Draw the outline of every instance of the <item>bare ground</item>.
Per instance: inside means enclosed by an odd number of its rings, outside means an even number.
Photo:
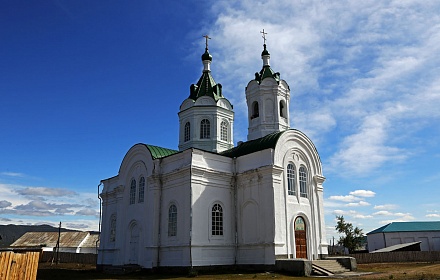
[[[271,272],[255,273],[233,273],[226,271],[220,274],[177,275],[157,274],[152,274],[144,272],[138,272],[122,275],[105,274],[101,272],[96,271],[94,265],[68,264],[51,265],[47,263],[40,263],[38,270],[37,279],[55,279],[59,280],[80,279],[164,279],[177,280],[193,278],[200,279],[231,279],[235,280],[256,279],[304,279],[304,277],[295,277]],[[346,275],[345,279],[419,279],[421,280],[440,279],[440,263],[385,263],[381,264],[358,264],[358,271],[363,275]],[[362,274],[367,272],[370,274]]]

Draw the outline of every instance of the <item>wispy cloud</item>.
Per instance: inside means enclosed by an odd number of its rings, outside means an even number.
[[[0,175],[4,176],[15,177],[25,177],[25,174],[21,173],[13,172],[0,172]]]
[[[28,196],[70,196],[75,195],[77,194],[73,191],[67,189],[57,188],[37,187],[27,187],[27,188],[16,190],[17,193],[21,195]]]

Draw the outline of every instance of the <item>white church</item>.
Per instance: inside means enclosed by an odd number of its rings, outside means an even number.
[[[179,151],[146,144],[135,144],[126,154],[116,176],[102,180],[102,229],[97,263],[99,267],[137,265],[143,268],[254,265],[274,265],[278,259],[301,259],[312,260],[324,258],[328,255],[324,220],[322,167],[318,152],[312,141],[301,131],[290,128],[289,119],[290,88],[270,66],[270,56],[265,43],[262,55],[262,68],[248,84],[245,93],[248,110],[248,133],[246,142],[240,142],[234,148],[233,139],[234,115],[233,107],[223,94],[221,84],[216,83],[210,70],[212,58],[208,50],[207,35],[206,48],[202,56],[203,72],[197,83],[190,86],[190,95],[182,102],[179,112]]]

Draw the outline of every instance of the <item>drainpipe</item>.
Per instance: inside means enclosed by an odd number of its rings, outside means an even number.
[[[237,179],[236,162],[236,158],[234,158],[233,161],[233,170],[232,185],[234,197],[233,196],[234,202],[234,208],[235,220],[234,224],[235,240],[234,260],[234,265],[237,265],[238,245],[238,220],[237,201]]]
[[[95,244],[96,252],[97,254],[98,252],[98,244],[100,241],[101,230],[102,216],[102,201],[100,195],[100,191],[99,191],[101,184],[102,186],[102,180],[98,186],[97,185],[98,193],[98,198],[100,202],[99,203],[100,207],[99,214],[99,220],[98,229],[99,235],[98,233],[98,238]],[[98,262],[98,257],[97,260]]]
[[[189,184],[190,204],[190,209],[189,234],[189,252],[190,268],[191,270],[189,271],[193,271],[192,248],[192,223],[193,212],[192,214],[193,207],[192,200],[193,200],[193,196],[192,191],[193,193],[192,184],[192,158],[194,149],[191,149],[191,156],[190,167],[189,174],[190,172]]]
[[[158,229],[158,234],[157,253],[157,265],[155,266],[159,267],[160,265],[160,258],[161,240],[161,232],[162,212],[162,203],[163,205],[162,196],[162,190],[163,186],[161,172],[162,169],[161,168],[162,159],[159,159],[159,171],[158,175],[159,179],[159,210]]]

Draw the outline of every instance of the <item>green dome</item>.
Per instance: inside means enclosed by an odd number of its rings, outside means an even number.
[[[205,49],[205,52],[202,56],[202,61],[203,61],[207,60],[212,61],[212,56],[209,54],[208,49]]]
[[[267,51],[266,46],[266,44],[264,44],[264,49],[261,55],[262,56],[266,55],[270,55],[271,54]]]

